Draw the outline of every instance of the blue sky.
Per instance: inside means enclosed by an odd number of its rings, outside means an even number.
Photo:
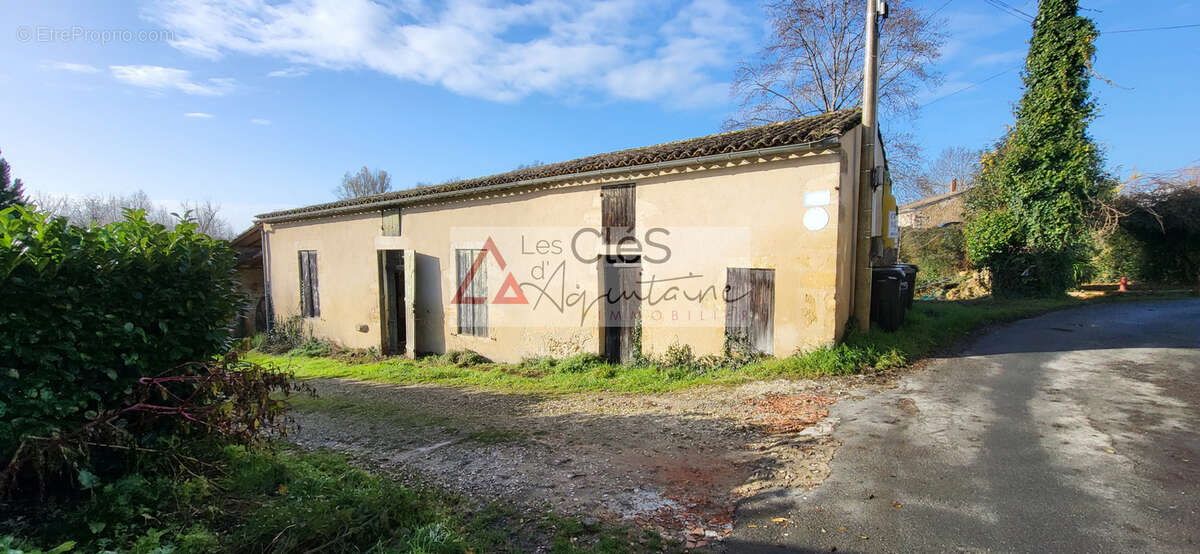
[[[219,0],[121,2],[0,0],[0,149],[32,192],[77,195],[144,190],[155,200],[213,199],[236,227],[245,227],[255,213],[330,200],[343,172],[365,165],[390,171],[397,187],[501,172],[535,160],[546,162],[713,133],[736,108],[728,85],[738,61],[752,56],[766,36],[762,4],[729,0],[641,1],[637,0],[492,2],[399,0],[385,5],[367,0]],[[1197,148],[1200,29],[1101,34],[1095,70],[1114,84],[1092,83],[1101,111],[1092,133],[1107,150],[1110,168],[1122,173],[1167,170],[1200,162]],[[890,122],[913,131],[929,157],[948,146],[984,147],[1003,133],[1020,92],[1019,72],[1030,33],[1029,24],[980,0],[916,2],[947,20],[948,39],[939,65],[945,83],[922,94],[923,108],[916,122]],[[1091,0],[1082,4],[1102,31],[1200,23],[1196,2]],[[1028,13],[1036,10],[1036,2],[1007,1]]]

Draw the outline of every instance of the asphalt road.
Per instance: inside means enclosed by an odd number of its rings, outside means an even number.
[[[835,405],[830,417],[836,418],[833,435],[844,442],[833,460],[831,476],[816,489],[769,492],[746,500],[738,507],[735,531],[726,543],[728,552],[832,551],[847,552],[1200,552],[1200,349],[1200,298],[1177,301],[1103,305],[1059,312],[1007,325],[981,337],[957,355],[932,361],[925,371],[903,378],[897,388]]]

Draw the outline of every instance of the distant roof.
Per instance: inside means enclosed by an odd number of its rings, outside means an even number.
[[[902,212],[917,209],[944,201],[957,196],[961,195],[970,190],[970,186],[956,191],[928,197],[899,206],[897,211]]]
[[[353,213],[358,206],[394,201],[398,204],[445,192],[465,190],[553,177],[563,177],[586,172],[638,166],[662,162],[754,150],[767,147],[799,145],[839,136],[858,125],[861,120],[861,112],[856,108],[696,138],[590,156],[568,161],[520,169],[490,176],[451,182],[438,185],[413,188],[293,209],[260,214],[258,219],[281,221],[314,217],[331,213]]]
[[[261,233],[260,224],[254,223],[247,229],[229,241],[232,246],[239,247],[255,247],[261,245]]]

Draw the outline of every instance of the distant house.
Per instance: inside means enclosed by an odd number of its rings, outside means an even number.
[[[917,229],[937,227],[950,223],[962,222],[965,205],[965,194],[970,188],[959,189],[956,181],[951,183],[951,191],[947,193],[925,198],[898,207],[898,227]]]
[[[671,345],[689,344],[696,354],[718,354],[729,344],[779,356],[839,340],[854,309],[856,236],[873,237],[871,255],[892,245],[887,228],[896,220],[885,167],[874,173],[870,210],[859,210],[860,153],[864,147],[860,111],[847,110],[732,132],[597,155],[490,176],[269,213],[261,215],[268,307],[274,321],[299,317],[308,332],[353,348],[376,348],[394,354],[437,353],[468,348],[496,361],[518,361],[525,357],[591,352],[619,362],[629,360],[637,351],[662,353]],[[879,141],[872,141],[876,160],[884,159]]]

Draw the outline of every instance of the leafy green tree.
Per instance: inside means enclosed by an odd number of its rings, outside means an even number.
[[[1023,78],[1026,90],[1015,112],[1017,122],[994,152],[984,157],[980,189],[971,202],[973,216],[968,226],[967,241],[973,263],[991,270],[995,295],[1050,295],[1063,293],[1072,284],[1089,248],[1089,218],[1094,206],[1108,194],[1108,182],[1101,168],[1104,157],[1087,131],[1097,112],[1088,89],[1097,33],[1091,20],[1078,15],[1078,0],[1043,0],[1039,5]]]
[[[0,210],[16,204],[23,205],[26,203],[21,179],[11,180],[11,171],[10,166],[6,160],[0,157]]]

